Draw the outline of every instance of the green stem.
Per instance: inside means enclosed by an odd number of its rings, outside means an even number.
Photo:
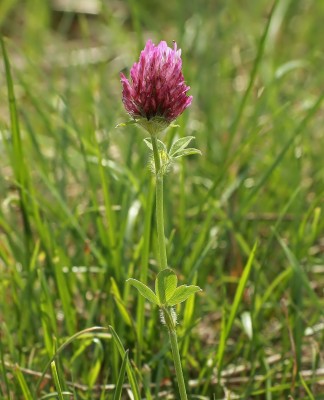
[[[163,270],[168,267],[167,259],[165,238],[164,229],[163,203],[163,174],[160,172],[161,168],[161,162],[157,142],[157,138],[154,136],[152,136],[152,143],[154,159],[155,166],[156,186],[156,218],[157,228],[158,244],[158,248],[160,260],[160,269]]]
[[[157,137],[151,135],[155,167],[156,185],[156,217],[157,225],[158,245],[160,260],[160,269],[163,270],[168,267],[166,249],[164,229],[163,204],[163,174],[161,170],[161,161],[158,149]],[[176,331],[174,322],[168,309],[163,309],[163,312],[168,330],[170,343],[171,345],[173,359],[175,367],[179,391],[181,400],[188,400],[187,396],[181,363]]]
[[[181,400],[188,400],[184,378],[182,368],[180,355],[178,343],[177,338],[176,330],[169,311],[165,309],[163,310],[167,328],[168,328],[169,338],[171,346],[173,359],[175,368],[178,385]]]

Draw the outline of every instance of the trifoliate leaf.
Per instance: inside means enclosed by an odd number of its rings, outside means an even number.
[[[187,136],[182,138],[181,138],[174,142],[173,145],[172,145],[169,153],[172,158],[176,153],[177,153],[186,148],[189,144],[194,138],[193,136]]]
[[[135,279],[131,278],[127,280],[127,281],[139,291],[141,295],[151,302],[157,305],[159,304],[157,297],[151,289],[147,286],[141,282]]]
[[[185,285],[181,285],[175,290],[172,296],[167,302],[167,306],[173,306],[185,301],[189,297],[195,293],[202,290],[201,289],[201,288],[197,286],[191,285],[189,286]]]
[[[176,274],[170,269],[168,268],[163,270],[157,275],[157,277],[155,283],[155,292],[160,304],[165,304],[172,296],[176,289],[177,283],[177,278]]]

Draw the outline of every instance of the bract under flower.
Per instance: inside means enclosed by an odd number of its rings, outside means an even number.
[[[165,41],[161,41],[157,46],[153,44],[151,40],[148,40],[144,49],[141,53],[138,63],[133,64],[130,72],[131,76],[131,83],[121,72],[121,80],[123,88],[122,96],[124,105],[127,112],[153,136],[163,130],[185,110],[192,103],[192,96],[188,96],[187,93],[190,88],[185,83],[182,71],[181,49],[177,50],[176,42],[173,49],[168,47]]]

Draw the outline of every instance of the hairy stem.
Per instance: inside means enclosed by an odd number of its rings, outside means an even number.
[[[157,228],[158,244],[158,248],[160,260],[160,269],[162,270],[168,267],[167,259],[166,248],[164,229],[163,201],[163,175],[161,172],[161,162],[159,153],[158,149],[157,138],[154,136],[152,136],[152,143],[154,159],[155,166],[156,188],[156,218]]]
[[[159,153],[157,139],[155,136],[151,136],[155,166],[156,188],[156,219],[157,225],[158,245],[160,260],[160,269],[163,270],[168,267],[167,260],[166,247],[164,229],[163,202],[163,174],[161,170],[161,161]],[[182,369],[175,325],[168,309],[164,309],[163,312],[168,330],[172,353],[178,384],[179,391],[181,400],[187,400],[186,389]]]
[[[165,309],[163,311],[166,323],[167,329],[168,327],[169,338],[171,346],[173,359],[175,368],[178,385],[181,400],[188,400],[187,396],[185,383],[182,368],[180,354],[178,344],[176,331],[175,326],[169,311]]]

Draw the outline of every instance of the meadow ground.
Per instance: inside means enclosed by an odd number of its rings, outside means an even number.
[[[149,154],[143,140],[148,134],[135,125],[116,129],[116,124],[129,120],[121,100],[120,72],[128,73],[147,40],[177,42],[182,51],[184,75],[194,102],[163,137],[169,148],[175,139],[191,134],[202,153],[179,160],[165,178],[165,229],[169,265],[177,273],[180,283],[198,284],[203,291],[179,306],[177,331],[189,399],[324,399],[324,160],[324,52],[324,2],[316,0],[243,1],[183,0],[164,2],[152,0],[70,2],[34,0],[0,2],[0,28],[4,38],[0,69],[0,399],[118,399],[116,388],[123,384],[121,398],[178,399],[178,392],[166,331],[160,322],[158,310],[140,296],[125,280],[134,277],[152,286],[158,270],[156,229],[154,214],[154,181],[148,168]],[[126,364],[125,348],[130,362]]]

